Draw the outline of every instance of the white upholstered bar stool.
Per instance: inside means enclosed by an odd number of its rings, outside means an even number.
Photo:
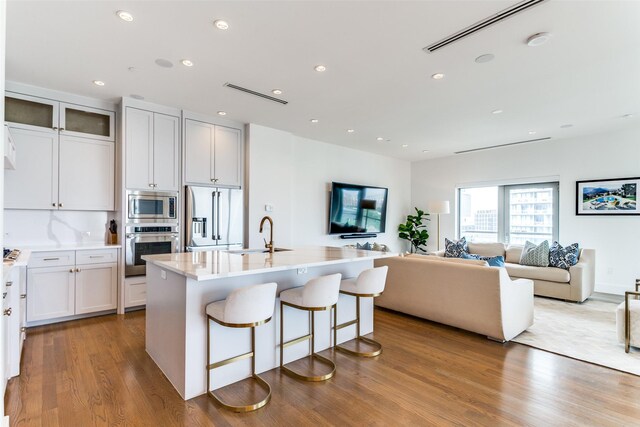
[[[340,289],[340,293],[356,297],[356,319],[339,325],[337,323],[337,309],[334,313],[334,341],[336,350],[359,356],[368,357],[373,357],[379,355],[382,351],[382,345],[375,340],[360,336],[360,298],[369,297],[373,298],[381,295],[385,287],[388,266],[383,266],[365,270],[361,272],[357,278],[346,279],[341,281]],[[360,342],[364,342],[370,347],[370,351],[361,351],[350,349],[343,344],[337,345],[337,330],[356,324],[356,334],[355,343],[359,346]]]
[[[207,393],[224,407],[236,412],[247,412],[262,408],[271,398],[271,388],[269,384],[255,373],[255,328],[268,322],[273,315],[277,287],[277,283],[267,283],[237,289],[230,293],[226,300],[218,301],[206,305],[207,325]],[[266,396],[258,402],[238,405],[228,403],[224,401],[211,390],[210,379],[211,370],[247,358],[252,358],[252,378],[256,380],[260,387],[266,391]],[[247,353],[217,362],[211,363],[210,347],[211,333],[211,320],[223,326],[233,328],[251,328],[251,351]]]
[[[296,378],[308,381],[323,381],[332,377],[335,372],[335,364],[330,360],[315,353],[315,312],[334,309],[338,300],[341,274],[333,274],[315,278],[308,281],[304,286],[286,290],[280,293],[280,368],[286,373]],[[322,373],[303,374],[284,364],[284,348],[310,339],[310,352],[308,356],[310,366],[316,366],[311,362],[315,360],[327,366],[329,370]],[[309,334],[289,341],[284,342],[284,310],[285,306],[309,312],[309,321],[310,327]]]
[[[629,353],[631,346],[636,347],[640,347],[640,299],[640,279],[637,279],[635,285],[635,291],[629,291],[625,292],[625,301],[618,306],[616,312],[616,321],[618,340],[625,345],[625,352]]]

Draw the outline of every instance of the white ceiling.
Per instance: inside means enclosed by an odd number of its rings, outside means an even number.
[[[456,151],[549,136],[555,139],[637,125],[640,102],[640,1],[572,1],[550,0],[431,54],[421,48],[512,5],[517,1],[228,1],[7,1],[7,80],[109,100],[140,93],[149,101],[207,114],[225,110],[229,119],[285,130],[300,136],[413,161],[448,155]],[[289,104],[285,106],[247,95],[222,86],[226,81],[268,94],[278,87]],[[524,42],[529,35],[543,31],[552,33],[552,39],[542,46],[528,47]],[[130,11],[136,19],[129,24],[114,15],[118,10]],[[231,29],[220,32],[211,23],[219,17],[228,21]],[[492,62],[477,65],[473,59],[488,52],[496,56]],[[158,57],[170,60],[176,65],[169,70],[153,63]],[[178,62],[186,57],[196,64],[188,69]],[[327,72],[319,73],[313,69],[316,64],[326,64]],[[440,81],[429,77],[438,71],[447,75]],[[103,88],[91,83],[97,79],[107,82]],[[501,115],[490,114],[495,109],[505,110]],[[391,140],[378,143],[378,136]],[[631,119],[620,117],[633,112]],[[562,130],[562,124],[575,125]]]

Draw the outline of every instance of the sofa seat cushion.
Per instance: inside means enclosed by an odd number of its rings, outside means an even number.
[[[487,262],[483,260],[474,259],[452,258],[446,258],[442,256],[430,255],[413,254],[405,255],[405,258],[417,259],[421,259],[430,261],[454,263],[471,265],[488,266]]]
[[[476,243],[468,242],[468,251],[470,254],[474,254],[486,257],[505,256],[505,245],[502,243]]]
[[[566,283],[570,282],[570,275],[568,271],[563,269],[552,267],[540,267],[528,266],[512,263],[505,263],[506,270],[510,277],[527,278],[527,279]]]

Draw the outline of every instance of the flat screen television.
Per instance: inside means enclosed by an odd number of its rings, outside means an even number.
[[[366,186],[333,182],[331,191],[329,221],[329,234],[358,233],[380,233],[385,232],[388,188]]]

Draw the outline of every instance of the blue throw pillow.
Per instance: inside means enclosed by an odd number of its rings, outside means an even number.
[[[503,256],[493,256],[495,257],[482,256],[475,254],[471,254],[463,253],[460,258],[467,259],[471,259],[487,261],[488,265],[492,267],[504,267],[505,263]]]
[[[579,247],[578,242],[564,247],[562,246],[555,240],[549,250],[549,265],[553,267],[561,268],[569,270],[571,266],[576,265],[579,259]]]
[[[522,252],[520,260],[520,264],[523,265],[545,267],[549,266],[549,244],[547,240],[537,245],[527,240]]]
[[[446,238],[445,239],[445,251],[444,256],[447,257],[460,258],[462,253],[468,253],[468,247],[465,236],[460,239],[460,240],[456,241],[452,241]]]

